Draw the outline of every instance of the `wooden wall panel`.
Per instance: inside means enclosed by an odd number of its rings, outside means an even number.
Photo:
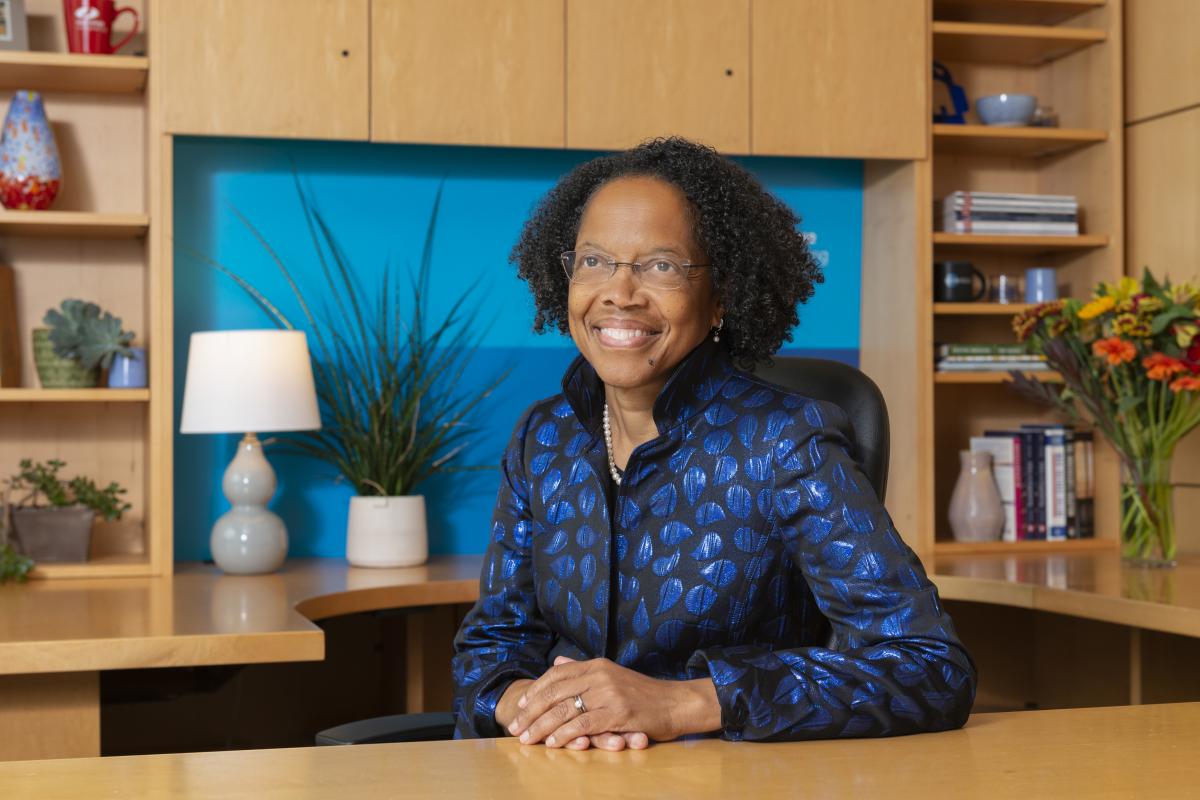
[[[155,26],[162,43],[154,69],[161,84],[163,124],[166,133],[185,134],[367,140],[369,128],[368,0],[205,0],[162,0]]]
[[[928,153],[930,65],[927,0],[754,0],[752,26],[752,153],[786,155],[798,154],[839,157],[921,159]]]
[[[1200,49],[1195,45],[1200,38],[1200,5],[1194,0],[1130,0],[1125,5],[1126,66],[1125,75],[1125,121],[1134,121],[1200,104]]]
[[[371,11],[371,140],[387,142],[418,142],[537,147],[564,147],[564,123],[565,41],[563,0],[438,0],[373,0]]]
[[[679,135],[706,143],[726,153],[750,153],[749,0],[659,0],[649,3],[638,0],[567,0],[567,146],[571,148],[622,149],[654,136]]]

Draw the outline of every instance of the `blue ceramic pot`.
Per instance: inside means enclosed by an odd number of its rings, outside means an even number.
[[[132,348],[133,356],[116,355],[109,372],[108,381],[108,388],[121,389],[146,388],[147,384],[147,356],[145,348]]]
[[[1036,97],[1028,94],[1000,94],[977,98],[976,103],[976,113],[984,124],[992,126],[1010,127],[1027,126],[1032,121],[1036,108]]]

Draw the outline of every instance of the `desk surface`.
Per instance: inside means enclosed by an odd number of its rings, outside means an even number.
[[[312,621],[343,614],[389,608],[471,602],[477,597],[481,556],[435,557],[425,566],[403,569],[357,569],[338,559],[291,560],[281,572],[265,576],[224,576],[214,567],[185,563],[174,577],[43,581],[0,587],[0,675],[155,667],[318,660],[324,655],[324,635]],[[1183,559],[1177,569],[1159,570],[1123,567],[1114,552],[1077,554],[941,556],[932,563],[931,576],[944,598],[1017,606],[1200,638],[1200,559]]]
[[[362,797],[549,798],[591,797],[656,798],[888,797],[895,800],[952,797],[1182,797],[1200,794],[1194,755],[1200,736],[1200,703],[976,714],[963,730],[886,739],[767,744],[697,741],[656,745],[644,751],[618,753],[565,751],[522,745],[511,739],[14,762],[0,765],[0,796],[40,798],[77,797],[234,798]]]

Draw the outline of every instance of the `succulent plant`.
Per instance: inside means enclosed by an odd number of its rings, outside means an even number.
[[[97,304],[80,300],[71,299],[62,301],[60,309],[48,309],[43,321],[50,329],[49,337],[57,356],[77,361],[84,369],[109,368],[116,355],[132,356],[130,345],[136,334],[121,329],[122,320],[107,312],[103,312]]]

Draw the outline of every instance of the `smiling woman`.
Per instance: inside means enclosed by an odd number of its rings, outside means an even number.
[[[725,738],[765,740],[900,734],[961,726],[974,698],[975,670],[917,557],[903,542],[851,453],[849,424],[843,410],[766,382],[743,370],[769,360],[798,322],[796,308],[822,279],[792,212],[741,168],[705,146],[671,137],[587,162],[566,176],[536,208],[511,256],[535,296],[535,329],[568,331],[580,353],[563,378],[562,393],[534,403],[519,419],[506,453],[479,599],[456,638],[454,668],[458,736],[511,735],[553,747],[621,749],[684,736],[720,732]]]

